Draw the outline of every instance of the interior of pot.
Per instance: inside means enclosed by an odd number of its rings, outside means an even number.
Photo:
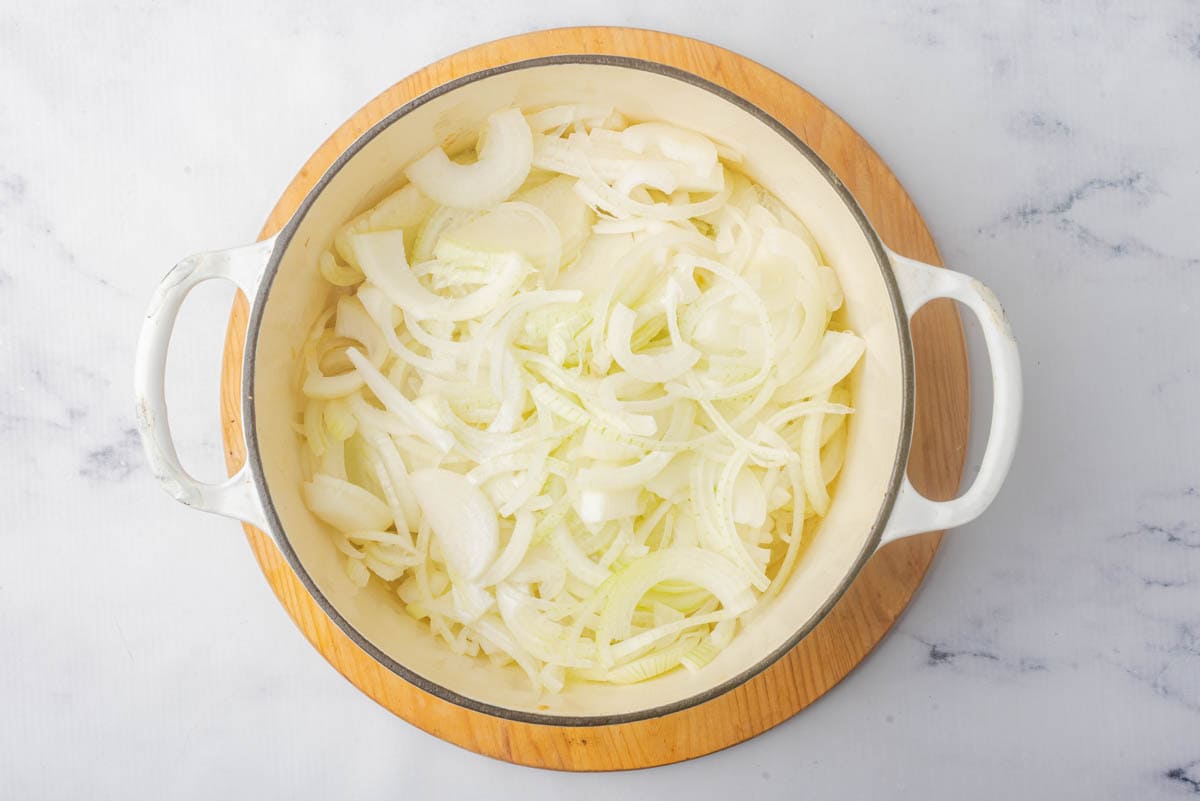
[[[870,549],[888,497],[905,430],[905,374],[899,322],[877,245],[821,166],[764,120],[703,84],[673,73],[608,61],[599,63],[545,63],[488,73],[421,99],[369,133],[330,171],[292,226],[262,308],[252,370],[253,424],[251,454],[257,452],[285,554],[332,617],[382,663],[442,696],[496,713],[561,718],[628,718],[695,701],[762,666],[823,614]],[[844,322],[866,340],[866,355],[852,377],[852,402],[857,411],[850,420],[846,459],[830,509],[786,587],[714,662],[695,673],[680,669],[636,685],[569,684],[561,694],[535,695],[516,667],[497,668],[484,660],[455,655],[403,611],[397,596],[377,580],[362,591],[350,584],[326,527],[307,511],[300,494],[302,441],[291,426],[302,410],[297,367],[301,345],[329,290],[318,274],[318,257],[342,222],[374,204],[402,182],[401,169],[432,147],[469,141],[491,112],[511,105],[528,108],[571,102],[610,104],[634,120],[664,120],[702,132],[744,154],[743,172],[779,197],[809,226],[845,288]]]

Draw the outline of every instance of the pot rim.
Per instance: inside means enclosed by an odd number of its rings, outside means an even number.
[[[788,653],[828,615],[878,548],[906,471],[913,429],[915,370],[908,316],[886,248],[858,202],[833,170],[797,135],[756,104],[705,78],[663,63],[624,56],[593,54],[563,54],[516,61],[464,75],[431,89],[396,108],[348,146],[311,189],[278,235],[249,316],[243,358],[242,406],[247,459],[266,521],[281,554],[314,600],[339,629],[374,660],[409,683],[438,698],[472,711],[521,723],[567,727],[603,726],[635,722],[672,714],[705,703],[748,682]],[[267,487],[258,440],[254,399],[256,355],[263,312],[283,255],[314,202],[341,169],[374,138],[416,108],[471,83],[508,72],[565,64],[586,64],[634,69],[661,75],[701,88],[732,104],[764,123],[805,157],[831,185],[858,223],[872,250],[889,294],[896,322],[902,362],[902,396],[901,427],[891,477],[867,542],[834,592],[790,637],[747,669],[721,683],[674,702],[625,713],[606,715],[564,716],[534,713],[486,703],[453,691],[418,674],[389,656],[359,632],[335,607],[316,584],[291,545]]]

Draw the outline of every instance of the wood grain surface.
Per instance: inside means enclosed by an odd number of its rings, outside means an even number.
[[[936,532],[895,542],[876,554],[833,610],[794,650],[747,684],[695,708],[654,719],[616,726],[565,728],[512,722],[466,710],[417,689],[370,658],[337,629],[305,591],[267,535],[245,525],[248,542],[276,596],[315,648],[347,679],[387,709],[433,735],[479,753],[519,764],[565,770],[609,770],[639,768],[686,760],[742,742],[790,718],[832,688],[856,666],[885,635],[914,596],[942,537]],[[941,264],[932,237],[906,192],[882,160],[850,126],[818,100],[777,73],[745,58],[704,42],[646,30],[591,27],[536,32],[484,44],[448,57],[400,81],[364,106],[316,151],[285,191],[261,231],[264,238],[279,231],[329,164],[366,129],[405,102],[453,78],[508,62],[555,54],[615,54],[657,61],[697,74],[754,102],[809,143],[851,189],[886,243],[898,252],[932,264]],[[931,498],[954,497],[962,474],[969,422],[967,359],[960,319],[952,301],[936,301],[917,314],[912,328],[917,364],[917,415],[909,472],[914,484]],[[227,466],[232,474],[246,456],[241,431],[241,366],[248,308],[240,293],[231,312],[226,339],[220,401]]]

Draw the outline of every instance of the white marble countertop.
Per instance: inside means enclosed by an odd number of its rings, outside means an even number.
[[[814,5],[786,2],[404,2],[175,4],[140,2],[6,4],[0,12],[0,749],[0,799],[283,798],[297,799],[718,797],[1070,799],[1188,798],[1200,796],[1200,223],[1200,7],[1193,2],[848,2]],[[565,775],[513,767],[442,744],[375,706],[316,656],[273,598],[234,523],[185,510],[152,484],[132,424],[131,361],[145,303],[164,270],[192,251],[249,242],[296,168],[339,123],[385,86],[436,58],[477,42],[532,29],[590,22],[655,27],[710,40],[764,62],[822,97],[877,148],[916,199],[950,265],[980,277],[1003,298],[1024,350],[1027,412],[1022,444],[1005,491],[984,518],[949,537],[923,589],[894,632],[848,680],[803,714],[748,744],[684,765],[617,775]],[[207,285],[186,308],[171,377],[174,418],[188,463],[210,478],[221,473],[216,411],[218,355],[230,293]]]

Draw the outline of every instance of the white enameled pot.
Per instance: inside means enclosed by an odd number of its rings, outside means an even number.
[[[565,725],[606,724],[655,716],[702,702],[751,678],[795,645],[826,614],[877,549],[898,537],[962,525],[981,514],[997,494],[1014,454],[1021,412],[1021,380],[1017,348],[1002,309],[986,286],[963,274],[922,264],[887,251],[856,202],[829,168],[798,138],[755,106],[693,75],[650,62],[603,56],[560,56],[516,63],[457,79],[401,107],[358,139],[330,168],[278,236],[246,247],[192,256],[176,266],[160,284],[144,322],[136,363],[137,418],[151,467],[168,492],[186,504],[249,522],[269,534],[322,609],[365,651],[389,669],[430,692],[472,709],[520,720]],[[709,135],[744,153],[744,172],[777,196],[810,227],[845,289],[844,322],[867,341],[866,355],[852,376],[853,406],[846,457],[831,509],[785,588],[715,661],[696,673],[679,670],[630,687],[570,683],[562,694],[534,697],[518,670],[455,655],[401,610],[397,597],[377,582],[360,592],[346,578],[329,534],[300,500],[302,441],[291,427],[303,403],[297,388],[297,353],[329,290],[318,273],[318,257],[340,225],[396,188],[405,165],[434,146],[466,143],[491,112],[507,106],[538,107],[567,102],[609,104],[632,118],[665,120]],[[932,502],[915,491],[905,476],[913,424],[915,385],[909,319],[927,300],[943,297],[957,299],[979,317],[989,357],[994,388],[991,428],[978,476],[964,494],[948,502]],[[163,383],[167,348],[178,310],[192,287],[213,277],[233,281],[251,300],[242,376],[247,464],[222,484],[205,484],[190,477],[178,462],[168,425]]]

